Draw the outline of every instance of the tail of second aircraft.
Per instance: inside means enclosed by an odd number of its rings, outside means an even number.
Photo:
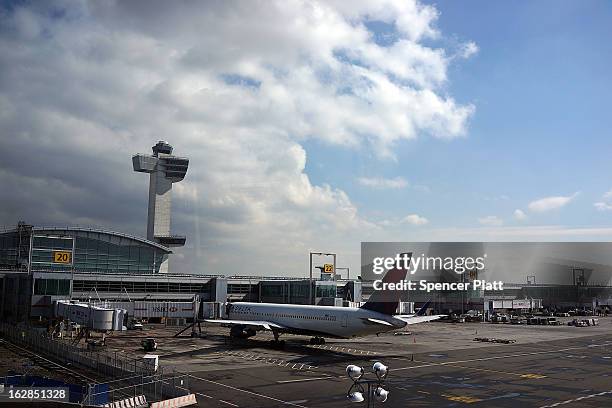
[[[400,299],[401,291],[389,290],[375,290],[371,295],[366,303],[362,307],[362,308],[374,311],[388,315],[395,315]],[[388,271],[382,280],[383,283],[398,283],[404,280],[407,274],[409,265],[406,265],[406,268],[400,268],[398,264],[396,267]],[[408,258],[411,259],[412,253],[408,253]]]

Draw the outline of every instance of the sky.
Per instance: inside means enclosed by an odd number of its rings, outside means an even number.
[[[175,154],[191,158],[186,180],[173,186],[172,231],[187,236],[187,246],[176,250],[169,267],[173,272],[303,276],[308,275],[308,251],[338,252],[338,265],[358,270],[361,241],[612,241],[612,148],[609,100],[612,54],[612,4],[606,1],[470,2],[384,1],[224,1],[190,2],[136,1],[4,2],[0,9],[0,184],[0,225],[12,227],[21,219],[36,225],[71,225],[92,226],[145,236],[148,177],[132,171],[131,154],[148,152],[159,139],[173,144]]]

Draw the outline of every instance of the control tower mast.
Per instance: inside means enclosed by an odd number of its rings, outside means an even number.
[[[150,174],[147,232],[147,239],[169,247],[179,247],[185,245],[186,236],[174,235],[170,234],[171,197],[172,184],[183,180],[188,169],[189,159],[172,155],[173,146],[164,141],[160,141],[152,147],[153,155],[137,154],[132,157],[134,171],[148,173]]]

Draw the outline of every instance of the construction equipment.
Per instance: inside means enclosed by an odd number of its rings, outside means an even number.
[[[153,338],[147,338],[142,340],[141,344],[145,352],[148,352],[157,350],[157,343],[155,339]]]

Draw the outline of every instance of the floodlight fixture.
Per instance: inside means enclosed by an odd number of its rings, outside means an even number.
[[[354,365],[351,365],[347,366],[346,371],[347,375],[354,381],[356,381],[360,379],[364,374],[364,369],[361,367]]]
[[[373,371],[376,375],[379,380],[386,378],[388,371],[388,367],[384,365],[384,364],[380,362],[376,362],[373,366],[372,369]]]
[[[346,395],[349,401],[358,403],[367,401],[367,407],[374,407],[375,402],[384,403],[388,400],[389,391],[383,388],[385,380],[390,368],[381,362],[375,362],[372,368],[372,372],[376,375],[376,379],[368,379],[364,378],[365,373],[362,367],[355,365],[347,365],[346,372],[348,376],[353,382]],[[364,386],[367,385],[367,393]]]
[[[382,402],[384,403],[387,400],[389,392],[383,388],[381,387],[377,387],[374,392],[374,396],[377,401]]]
[[[348,394],[347,397],[350,402],[359,403],[363,402],[364,400],[363,394],[362,393],[358,391],[355,391]]]

